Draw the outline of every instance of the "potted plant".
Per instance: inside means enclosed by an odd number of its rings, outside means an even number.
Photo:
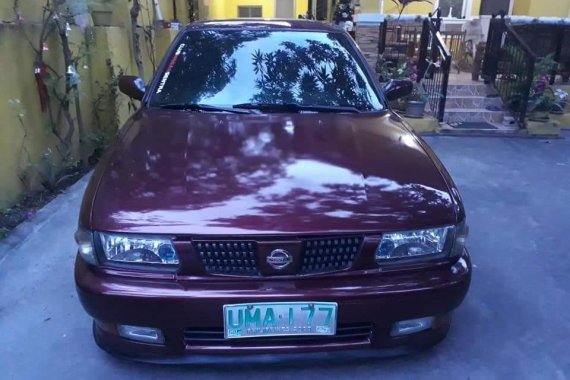
[[[550,118],[549,114],[555,103],[555,97],[554,92],[548,84],[548,78],[545,76],[541,76],[535,82],[535,86],[531,89],[531,93],[528,104],[529,119],[532,121],[548,121]]]
[[[398,73],[407,76],[414,84],[412,94],[405,99],[405,116],[413,118],[423,118],[426,104],[429,99],[424,87],[423,82],[424,78],[419,79],[418,65],[415,61],[409,60],[404,67],[401,68]],[[426,73],[439,67],[438,62],[430,62],[426,70]]]
[[[406,100],[406,109],[405,114],[407,117],[418,118],[423,118],[426,105],[428,98],[427,94],[421,82],[414,82],[414,88],[412,93]]]
[[[413,59],[410,59],[405,62],[398,65],[390,62],[389,61],[390,65],[387,65],[384,72],[380,75],[386,75],[388,79],[409,79],[415,82],[417,81],[417,65]],[[399,112],[406,113],[407,107],[407,102],[410,97],[405,98],[401,98],[391,102],[391,107]]]
[[[389,81],[390,79],[394,77],[394,73],[396,70],[396,66],[394,62],[386,59],[381,54],[377,60],[375,70],[379,76],[378,78],[380,83],[384,83]]]

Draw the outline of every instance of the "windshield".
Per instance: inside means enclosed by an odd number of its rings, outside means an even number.
[[[362,111],[381,110],[383,106],[360,64],[354,56],[354,51],[344,35],[339,33],[253,30],[231,30],[211,31],[189,31],[182,39],[163,74],[150,102],[150,106],[160,106],[182,104],[194,104],[224,107],[261,104],[265,105],[282,104],[317,107],[352,107]]]

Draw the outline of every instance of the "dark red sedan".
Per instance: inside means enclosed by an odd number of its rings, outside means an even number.
[[[387,101],[410,93],[410,82],[393,82],[381,89],[350,35],[320,23],[308,21],[229,20],[194,23],[180,33],[148,88],[135,77],[121,77],[120,90],[142,102],[94,172],[84,196],[76,238],[79,248],[75,271],[77,289],[84,308],[94,319],[93,332],[98,346],[111,353],[148,360],[177,358],[185,360],[204,355],[288,353],[380,348],[423,348],[439,342],[449,331],[451,313],[462,302],[470,285],[471,265],[465,246],[465,212],[456,186],[436,156],[387,105]]]

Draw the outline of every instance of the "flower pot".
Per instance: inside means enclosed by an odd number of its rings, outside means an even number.
[[[559,101],[554,103],[550,111],[551,114],[559,115],[563,115],[565,112],[566,104],[567,106],[566,101]]]
[[[542,122],[547,121],[550,119],[549,112],[547,111],[533,111],[529,116],[529,120],[533,121]]]
[[[560,127],[559,123],[552,121],[541,121],[543,122],[535,121],[531,121],[529,120],[526,124],[527,130],[530,136],[560,136]]]
[[[95,26],[111,26],[112,24],[112,18],[113,12],[110,10],[92,10],[91,14],[92,16],[93,22]]]
[[[409,100],[406,105],[406,109],[405,114],[408,117],[417,118],[421,118],[424,116],[424,112],[426,104],[426,101]]]

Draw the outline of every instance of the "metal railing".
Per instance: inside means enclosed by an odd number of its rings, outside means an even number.
[[[551,56],[555,62],[550,73],[550,84],[554,84],[555,78],[557,74],[559,65],[562,65],[567,70],[570,65],[570,25],[564,24],[519,23],[512,23],[511,27],[532,49],[537,58],[541,58]]]
[[[413,59],[418,57],[418,50],[422,27],[421,23],[406,23],[384,19],[379,26],[378,57],[386,61],[396,65],[408,59]]]
[[[452,56],[439,30],[441,23],[441,17],[435,17],[435,18],[431,17],[424,19],[421,36],[421,42],[419,50],[418,67],[419,71],[418,80],[418,84],[426,92],[430,112],[442,123],[444,118],[446,99],[447,101],[447,91],[451,66]]]
[[[466,35],[466,31],[439,31],[445,44],[448,48],[453,58],[458,58],[463,56],[465,52]]]
[[[504,104],[522,127],[527,111],[527,107],[534,78],[534,71],[536,60],[536,56],[527,44],[505,19],[504,14],[499,17],[495,15],[491,19],[482,72],[483,77],[487,83],[492,83],[497,90]]]
[[[429,107],[429,112],[441,122],[444,118],[445,107],[452,56],[450,52],[450,47],[458,46],[458,40],[460,33],[451,33],[446,42],[440,31],[442,21],[439,9],[435,14],[430,13],[428,17],[419,22],[407,23],[400,23],[396,20],[385,20],[379,25],[378,57],[376,69],[379,73],[388,65],[394,68],[411,61],[417,63],[417,89],[425,93]]]

